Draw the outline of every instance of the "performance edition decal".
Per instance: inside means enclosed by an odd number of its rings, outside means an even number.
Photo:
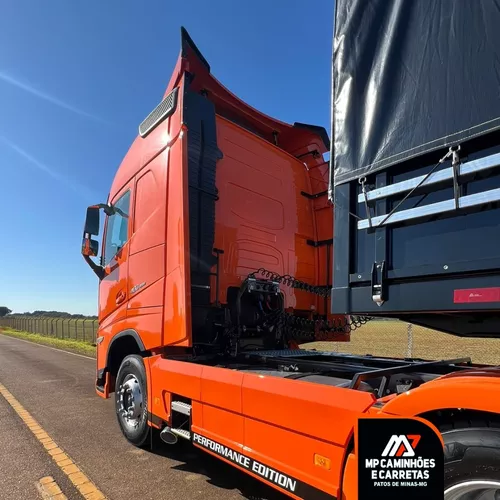
[[[214,453],[222,457],[240,467],[253,473],[267,481],[274,484],[287,491],[301,498],[315,500],[334,500],[336,498],[314,487],[276,470],[253,459],[239,452],[199,434],[193,432],[193,442],[197,445]]]

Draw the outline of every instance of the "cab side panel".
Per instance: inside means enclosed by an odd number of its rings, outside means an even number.
[[[178,95],[177,112],[171,117],[168,132],[171,146],[168,150],[167,217],[165,232],[166,236],[166,256],[164,302],[164,322],[163,345],[191,346],[191,299],[190,276],[189,235],[188,181],[187,165],[189,132],[182,122],[182,117],[184,102],[184,92],[179,90]],[[180,90],[184,89],[184,76],[180,82]]]
[[[166,216],[166,195],[165,190],[167,171],[167,154],[164,150],[136,175],[135,189],[134,230],[130,243],[130,249],[128,279],[128,287],[129,296],[127,316],[128,320],[128,327],[141,333],[141,337],[145,345],[150,348],[160,345],[162,340],[163,298],[165,267],[165,243],[164,232]]]
[[[220,299],[224,304],[227,300],[226,292],[229,287],[239,287],[246,276],[262,267],[282,275],[289,274],[316,286],[325,279],[318,274],[318,250],[310,243],[317,240],[314,204],[300,192],[311,193],[311,183],[304,163],[250,132],[219,116],[217,120],[217,142],[223,156],[217,165],[217,186],[219,198],[216,204],[216,221],[215,246],[225,251],[221,258]],[[316,296],[288,288],[286,298],[286,306],[307,310],[319,304]]]

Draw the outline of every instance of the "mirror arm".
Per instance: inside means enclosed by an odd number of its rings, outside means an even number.
[[[103,267],[95,263],[89,256],[83,255],[84,258],[87,263],[91,268],[100,280],[102,280],[106,275],[105,271]]]
[[[103,209],[104,213],[109,216],[115,215],[117,213],[123,217],[128,219],[128,214],[125,214],[121,209],[110,204],[101,203],[93,206],[100,209]]]

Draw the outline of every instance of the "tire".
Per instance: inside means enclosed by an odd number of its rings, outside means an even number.
[[[137,355],[130,355],[125,357],[119,369],[116,380],[115,403],[115,407],[118,421],[121,431],[128,441],[138,447],[143,446],[150,434],[150,427],[148,423],[147,390],[147,383],[145,367],[141,356]]]
[[[465,500],[471,498],[479,500],[500,500],[500,428],[488,427],[473,427],[467,422],[454,424],[455,429],[441,431],[445,445],[444,452],[444,500]]]

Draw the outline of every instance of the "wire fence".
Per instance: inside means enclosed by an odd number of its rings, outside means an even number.
[[[335,343],[319,342],[308,344],[307,348],[312,348],[320,350],[334,350],[338,352],[355,354],[402,358],[418,358],[426,360],[456,359],[466,357],[470,357],[473,363],[495,365],[500,365],[500,339],[465,338],[459,337],[400,321],[380,321],[372,320],[352,333],[350,342]]]
[[[98,321],[93,319],[75,319],[55,318],[24,316],[0,317],[0,327],[9,328],[16,330],[48,336],[61,339],[67,339],[95,343]]]
[[[481,364],[500,365],[500,339],[461,338],[450,335],[400,321],[377,321],[373,320],[351,333],[351,342],[316,342],[303,345],[302,348],[333,351],[345,353],[403,358],[419,358],[429,360],[452,359],[470,356],[473,362]],[[98,321],[91,319],[70,319],[24,316],[0,317],[0,327],[29,332],[64,339],[69,339],[95,343]]]

